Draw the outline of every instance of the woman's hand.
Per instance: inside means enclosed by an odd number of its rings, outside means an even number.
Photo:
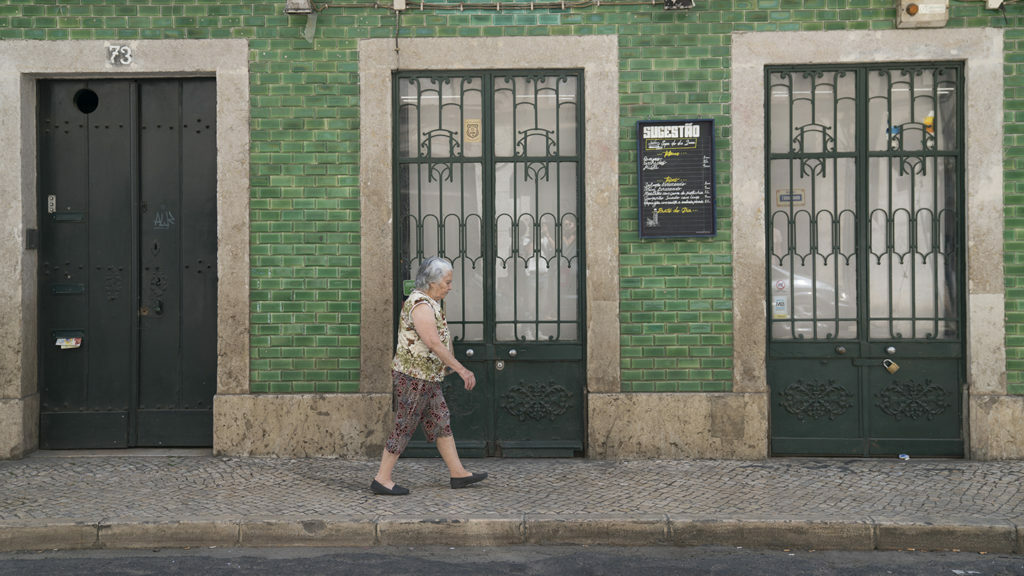
[[[473,390],[476,384],[476,380],[475,376],[473,372],[465,368],[458,372],[459,376],[463,379],[464,383],[464,388],[468,391]]]

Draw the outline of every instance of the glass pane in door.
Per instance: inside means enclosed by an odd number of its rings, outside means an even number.
[[[399,226],[408,242],[402,246],[402,262],[409,262],[410,281],[414,276],[419,265],[425,258],[437,255],[449,259],[453,264],[455,284],[444,302],[446,314],[454,338],[461,340],[481,340],[483,336],[483,290],[481,189],[480,174],[483,167],[477,163],[455,164],[448,178],[431,178],[431,165],[425,163],[401,165],[398,186],[398,201],[405,206]]]
[[[769,284],[771,324],[771,338],[779,340],[811,340],[852,339],[857,337],[856,170],[855,143],[855,75],[842,71],[782,71],[770,75],[770,146],[773,157],[769,162]]]
[[[484,341],[492,324],[498,341],[579,341],[579,189],[581,185],[579,76],[574,74],[496,74],[485,76],[412,76],[397,79],[397,219],[401,278],[410,281],[422,259],[435,255],[449,259],[455,268],[456,288],[445,300],[447,318],[456,340]],[[493,313],[485,310],[493,286]],[[485,108],[493,105],[493,112],[485,115]]]
[[[957,290],[958,280],[957,243],[958,151],[956,123],[958,72],[955,68],[909,67],[868,72],[869,125],[887,127],[869,134],[870,155],[868,179],[869,229],[868,234],[869,330],[871,339],[950,339],[959,337]]]
[[[576,76],[497,76],[494,81],[495,123],[494,133],[495,151],[495,325],[497,341],[578,341],[578,274],[580,261],[577,242],[579,169],[577,132],[578,89]]]
[[[546,180],[530,173],[528,164],[502,163],[495,168],[498,178],[495,191],[496,224],[496,323],[498,340],[577,340],[578,256],[576,238],[577,216],[575,206],[577,178],[577,163],[551,163],[547,168],[551,173]]]
[[[483,204],[484,174],[481,130],[482,100],[482,77],[404,77],[398,80],[398,118],[397,153],[399,161],[397,180],[399,217],[399,256],[406,281],[412,280],[421,261],[434,255],[446,258],[453,263],[455,284],[444,303],[451,331],[455,340],[482,340],[484,336]]]

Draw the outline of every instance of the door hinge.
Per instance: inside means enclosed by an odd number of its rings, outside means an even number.
[[[38,229],[32,228],[27,228],[25,232],[25,246],[26,250],[38,250]]]

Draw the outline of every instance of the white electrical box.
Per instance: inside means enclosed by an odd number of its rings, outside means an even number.
[[[898,28],[926,28],[945,27],[949,17],[949,0],[898,0],[896,24]]]
[[[407,7],[406,0],[393,0],[393,10],[398,11],[404,11]]]

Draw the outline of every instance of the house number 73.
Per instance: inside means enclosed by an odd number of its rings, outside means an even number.
[[[130,46],[112,45],[107,47],[110,63],[114,65],[130,65],[133,61],[133,56],[132,49]]]

